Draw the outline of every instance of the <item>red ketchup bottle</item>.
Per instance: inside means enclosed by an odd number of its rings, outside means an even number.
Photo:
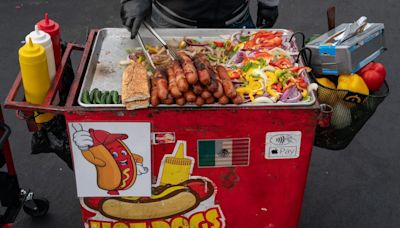
[[[51,36],[51,39],[53,47],[55,63],[57,68],[61,62],[61,47],[60,40],[61,42],[60,35],[60,27],[58,23],[48,18],[48,13],[45,13],[45,18],[37,23],[36,25],[38,26],[39,30],[43,31],[47,33]]]

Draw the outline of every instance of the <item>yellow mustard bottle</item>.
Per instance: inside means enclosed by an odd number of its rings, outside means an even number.
[[[19,60],[21,73],[25,96],[26,101],[32,104],[41,104],[43,103],[51,84],[48,71],[47,59],[46,55],[45,48],[38,44],[34,44],[30,38],[25,45],[19,49]],[[35,113],[35,119],[36,123],[43,123],[48,121],[53,118],[53,114],[49,113],[43,113],[41,114]]]
[[[178,140],[175,147],[174,152],[171,156],[164,156],[163,163],[164,161],[164,165],[161,178],[160,185],[165,185],[169,184],[176,185],[181,183],[187,180],[189,180],[192,168],[192,160],[186,156],[186,142]]]

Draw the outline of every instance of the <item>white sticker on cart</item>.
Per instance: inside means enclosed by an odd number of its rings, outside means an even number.
[[[284,132],[268,132],[266,135],[266,140],[265,159],[291,159],[298,158],[300,155],[301,135],[301,131],[286,131]]]
[[[153,132],[152,135],[152,143],[153,145],[164,144],[168,144],[175,143],[176,141],[176,139],[175,132]]]

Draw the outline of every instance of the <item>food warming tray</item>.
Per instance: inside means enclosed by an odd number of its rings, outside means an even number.
[[[86,104],[80,101],[84,90],[90,90],[97,88],[102,91],[107,91],[116,90],[121,95],[121,90],[122,76],[125,66],[119,64],[121,60],[126,60],[128,55],[127,50],[141,47],[136,39],[130,39],[130,33],[124,28],[105,28],[99,30],[94,43],[82,86],[80,92],[78,100],[79,105],[85,107],[124,107],[124,104]],[[193,38],[199,40],[226,40],[233,34],[243,29],[156,29],[157,33],[164,38],[165,42],[179,41],[184,37]],[[245,103],[240,105],[230,104],[225,105],[215,104],[206,104],[201,107],[228,107],[232,106],[236,107],[249,106],[308,106],[314,104],[316,100],[315,93],[310,93],[311,98],[308,102],[288,103]],[[160,45],[155,37],[147,30],[144,29],[140,31],[145,44]],[[278,31],[283,33],[283,42],[288,42],[293,32],[285,29],[274,29],[271,31]],[[299,52],[294,38],[288,49],[294,56]],[[172,105],[160,105],[156,107],[177,107],[178,105],[174,104]],[[194,104],[187,104],[179,107],[198,107]],[[245,31],[260,31],[257,29],[248,29]],[[308,74],[305,78],[309,80]],[[304,65],[301,61],[299,65]]]

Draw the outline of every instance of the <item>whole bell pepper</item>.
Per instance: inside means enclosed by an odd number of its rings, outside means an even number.
[[[316,79],[318,83],[325,87],[332,89],[336,89],[336,85],[331,81],[327,78],[323,77],[324,78],[318,78]]]
[[[356,74],[351,74],[353,75],[343,75],[339,76],[337,89],[342,90],[347,90],[356,93],[367,95],[369,95],[369,90],[366,83],[364,81],[360,76]]]

